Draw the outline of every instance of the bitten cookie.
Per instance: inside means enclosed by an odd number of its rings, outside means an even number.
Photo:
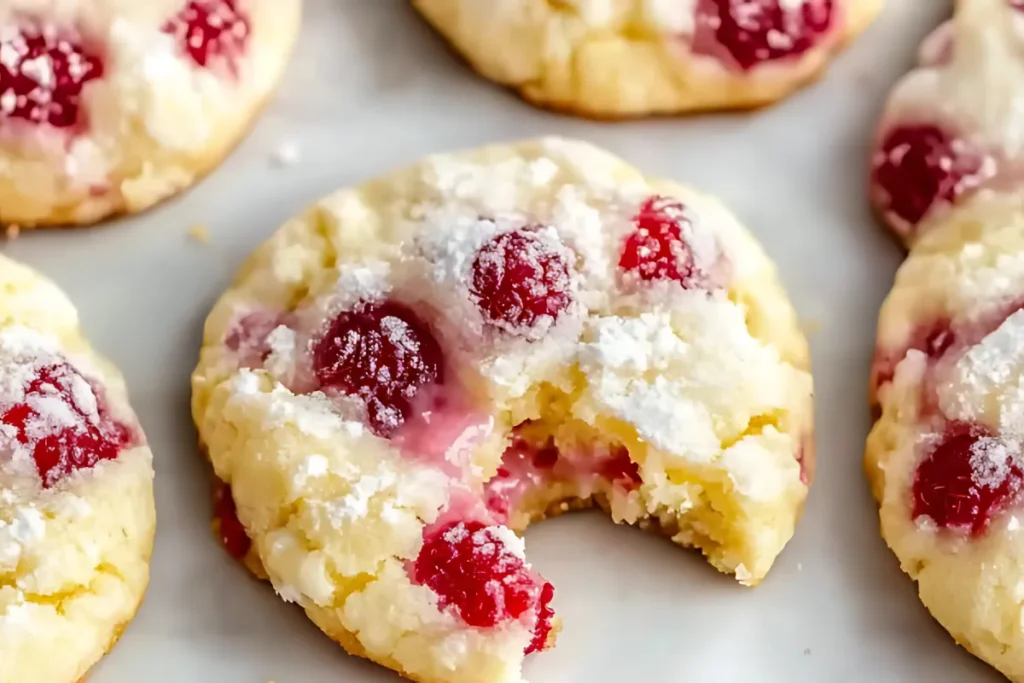
[[[155,518],[151,454],[132,411],[120,373],[91,349],[80,332],[75,308],[53,284],[27,268],[0,255],[0,683],[75,683],[110,649],[137,610],[148,582]]]
[[[813,469],[811,387],[806,344],[770,261],[753,239],[718,201],[671,182],[646,178],[617,158],[584,143],[559,138],[435,157],[355,189],[340,190],[285,225],[251,257],[207,319],[200,362],[193,376],[193,414],[217,475],[226,485],[217,504],[218,526],[227,546],[349,651],[429,683],[517,683],[524,655],[554,644],[553,587],[529,566],[519,534],[531,520],[598,503],[617,521],[657,530],[683,546],[699,548],[716,568],[751,586],[761,581],[791,536],[805,500]]]
[[[956,3],[955,17],[938,28],[920,48],[919,67],[902,79],[893,90],[880,124],[871,161],[871,198],[880,216],[908,246],[953,207],[984,193],[1018,190],[1024,167],[1024,47],[1024,3],[1017,0],[967,0]]]
[[[839,47],[866,28],[880,11],[883,0],[563,0],[505,0],[499,3],[476,0],[412,0],[421,13],[484,77],[513,88],[533,104],[598,118],[620,118],[715,109],[751,108],[776,102],[820,74]]]
[[[301,0],[20,0],[0,2],[0,222],[28,227],[93,223],[111,215],[141,211],[183,190],[213,168],[241,138],[282,75],[299,26]]]

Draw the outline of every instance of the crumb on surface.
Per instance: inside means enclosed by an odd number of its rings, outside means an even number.
[[[300,156],[300,152],[297,144],[291,141],[287,141],[280,144],[274,152],[272,156],[272,160],[277,167],[287,167],[295,165],[299,160]]]
[[[806,335],[810,336],[816,334],[822,330],[822,322],[819,318],[811,317],[812,318],[807,318],[800,321],[800,326]]]
[[[17,239],[20,235],[21,230],[19,224],[8,224],[5,229],[5,235],[8,240],[12,240]]]
[[[210,242],[210,233],[208,227],[201,225],[194,225],[187,231],[190,238],[202,244],[206,244]]]

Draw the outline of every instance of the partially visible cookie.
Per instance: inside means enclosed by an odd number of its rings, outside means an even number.
[[[0,223],[28,227],[93,223],[111,215],[139,212],[185,189],[217,165],[246,131],[282,76],[299,27],[301,0],[9,0],[0,4]]]
[[[1024,47],[1024,3],[1019,0],[963,0],[957,3],[955,17],[938,28],[921,46],[918,67],[902,79],[893,90],[880,123],[871,160],[871,198],[880,216],[903,241],[910,244],[954,206],[988,192],[1018,192],[1024,169]]]
[[[820,74],[839,47],[862,31],[881,10],[882,0],[527,0],[413,0],[415,6],[484,77],[513,88],[533,104],[596,118],[619,118],[720,109],[751,108],[774,103]]]
[[[125,386],[117,370],[92,350],[80,332],[75,308],[54,285],[26,267],[0,256],[0,683],[75,683],[111,648],[137,610],[147,586],[155,520],[151,455],[136,419],[128,405]]]
[[[957,208],[935,221],[917,241],[881,311],[872,383],[873,401],[880,416],[868,440],[865,466],[880,508],[881,532],[907,574],[917,581],[922,602],[959,643],[1015,681],[1024,681],[1024,470],[1024,197],[1005,196]]]

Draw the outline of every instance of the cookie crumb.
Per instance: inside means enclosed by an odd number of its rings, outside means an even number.
[[[811,336],[816,334],[822,330],[822,321],[818,318],[808,318],[800,321],[800,326],[806,335]]]
[[[272,156],[272,160],[277,167],[289,167],[294,165],[300,160],[300,152],[298,146],[293,142],[284,142],[277,148]]]
[[[18,224],[10,224],[6,226],[5,231],[6,238],[9,240],[17,239],[20,235],[21,229]]]
[[[208,228],[202,225],[194,225],[189,229],[188,234],[191,239],[202,244],[208,244],[210,241],[210,233]]]

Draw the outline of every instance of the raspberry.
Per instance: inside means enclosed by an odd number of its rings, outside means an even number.
[[[552,611],[550,605],[554,592],[550,583],[544,582],[534,575],[524,561],[507,546],[503,537],[512,532],[478,522],[454,522],[425,532],[424,544],[413,566],[413,580],[432,589],[438,595],[438,604],[442,609],[451,608],[468,625],[481,628],[489,628],[526,617],[530,619],[534,636],[526,652],[543,649],[551,628]]]
[[[874,386],[879,387],[890,382],[894,378],[895,367],[906,355],[908,350],[916,350],[924,352],[930,361],[938,361],[957,341],[957,334],[948,318],[934,322],[931,326],[922,327],[915,332],[907,348],[898,354],[890,354],[879,353],[874,363],[873,372],[875,376]]]
[[[130,445],[134,438],[132,429],[112,419],[98,394],[80,374],[66,364],[54,364],[40,368],[26,386],[22,402],[7,406],[0,418],[0,423],[14,428],[14,435],[18,442],[30,449],[44,488],[50,488],[75,471],[91,468],[101,461],[116,459],[122,449]]]
[[[246,315],[233,324],[224,341],[225,346],[238,355],[240,365],[251,366],[260,366],[267,358],[271,351],[267,341],[268,336],[280,323],[279,318],[271,313],[258,311]]]
[[[220,540],[231,557],[240,560],[246,557],[251,547],[251,541],[237,515],[237,511],[230,486],[224,483],[217,493],[215,498],[214,515],[217,525]]]
[[[938,444],[925,457],[918,466],[913,485],[913,518],[928,517],[939,527],[966,531],[976,536],[983,534],[992,518],[1007,507],[1018,495],[1024,475],[1018,463],[1020,447],[1012,447],[979,426],[958,422],[949,425]]]
[[[882,212],[911,227],[916,226],[938,202],[953,202],[966,192],[976,187],[991,175],[990,162],[983,154],[970,148],[966,142],[934,124],[918,124],[897,127],[888,133],[872,160],[872,181],[876,204]]]
[[[568,261],[561,247],[529,227],[496,235],[477,252],[473,266],[471,293],[482,314],[492,323],[514,334],[528,335],[530,330],[542,322],[556,319],[570,305],[572,280]]]
[[[620,257],[619,268],[628,273],[633,273],[643,280],[676,280],[686,285],[694,280],[698,273],[692,251],[683,237],[684,227],[689,228],[692,224],[682,203],[672,198],[655,196],[647,199],[639,210],[634,220],[636,228],[626,239]]]
[[[803,0],[798,7],[783,7],[794,3],[781,0],[700,0],[698,7],[698,26],[705,26],[714,31],[715,41],[725,48],[742,70],[748,70],[764,62],[799,56],[815,46],[820,36],[829,30],[833,22],[833,0]]]
[[[164,24],[163,31],[175,37],[184,51],[196,65],[204,68],[212,65],[216,59],[223,61],[231,73],[237,73],[237,62],[245,52],[251,32],[250,20],[246,14],[239,9],[237,0],[190,0],[177,15]]]
[[[610,459],[602,463],[600,474],[612,482],[628,489],[634,489],[642,483],[638,466],[629,456],[628,452],[625,448],[621,447],[612,454]]]
[[[316,344],[313,351],[313,365],[315,374],[322,386],[362,399],[365,403],[370,428],[379,436],[388,437],[409,418],[412,400],[423,387],[443,381],[443,356],[440,345],[427,325],[413,311],[398,303],[389,301],[384,303],[364,304],[355,310],[343,312],[331,322],[326,334]]]
[[[49,26],[28,25],[20,28],[0,27],[0,122],[6,119],[20,119],[57,128],[68,128],[80,123],[80,98],[86,84],[103,76],[104,67],[99,55],[85,50],[74,32],[57,30]]]

